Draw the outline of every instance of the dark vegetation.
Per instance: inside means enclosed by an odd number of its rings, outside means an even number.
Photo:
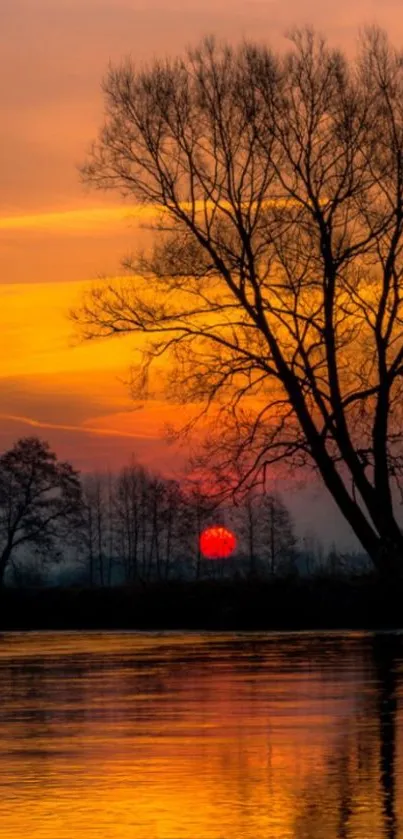
[[[17,555],[27,550],[35,555],[51,561],[60,557],[62,545],[70,540],[72,535],[80,525],[81,518],[82,496],[80,479],[78,473],[70,464],[59,461],[47,444],[35,437],[20,439],[11,449],[0,455],[0,588],[3,584],[9,567],[14,565]]]
[[[316,629],[376,629],[401,628],[403,624],[403,588],[389,587],[377,578],[370,576],[346,579],[322,577],[289,580],[283,579],[265,580],[214,580],[153,582],[113,588],[47,588],[3,589],[0,595],[0,630],[54,629],[227,630],[293,630]]]

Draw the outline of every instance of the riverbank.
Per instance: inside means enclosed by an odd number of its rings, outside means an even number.
[[[403,628],[403,587],[387,587],[374,578],[361,578],[347,580],[328,578],[292,581],[215,581],[150,583],[116,588],[58,588],[4,589],[0,594],[0,630],[81,629],[119,629],[272,630],[336,629],[351,628],[362,629]]]

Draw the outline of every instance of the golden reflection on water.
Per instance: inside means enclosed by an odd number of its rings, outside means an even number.
[[[289,635],[160,633],[13,633],[0,635],[0,839],[226,839],[403,839],[401,731],[403,636],[359,634],[293,634]]]

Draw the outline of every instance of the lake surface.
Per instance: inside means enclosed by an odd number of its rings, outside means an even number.
[[[9,633],[0,636],[0,839],[403,839],[403,638],[402,634],[338,633],[259,634],[125,633]]]

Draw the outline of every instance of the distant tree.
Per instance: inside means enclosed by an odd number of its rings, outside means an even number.
[[[326,551],[323,543],[313,531],[309,528],[302,539],[302,545],[301,558],[303,561],[303,571],[309,576],[313,576],[323,574],[326,564]]]
[[[282,573],[286,574],[292,572],[295,568],[297,541],[291,516],[286,506],[278,494],[262,493],[258,501],[260,529],[260,538],[263,543],[262,558],[266,560],[271,575]]]
[[[3,585],[7,567],[19,548],[29,547],[43,557],[52,556],[59,550],[61,539],[65,543],[74,537],[76,529],[81,520],[82,506],[81,486],[78,472],[68,463],[59,461],[47,443],[35,437],[22,438],[9,450],[0,456],[0,585]]]
[[[148,492],[148,510],[150,530],[150,534],[148,550],[147,577],[151,577],[155,573],[159,580],[162,576],[163,546],[163,536],[165,512],[166,490],[165,481],[156,475],[153,475],[149,481]]]
[[[221,417],[214,427],[222,437],[224,422],[236,418],[238,438],[256,469],[285,458],[295,466],[313,464],[366,552],[380,571],[391,576],[403,572],[403,536],[394,510],[393,491],[402,470],[403,400],[403,59],[379,30],[369,29],[363,37],[357,60],[352,63],[309,30],[293,33],[291,50],[280,57],[258,44],[219,48],[209,39],[182,58],[156,62],[143,71],[128,62],[110,70],[105,82],[106,121],[82,174],[95,187],[118,190],[140,203],[163,209],[155,224],[155,248],[131,262],[136,279],[104,284],[92,290],[77,317],[85,334],[89,337],[142,332],[150,336],[142,382],[152,361],[168,353],[174,363],[167,390],[171,397],[221,406]]]
[[[177,481],[168,478],[165,483],[163,518],[163,575],[166,580],[175,569],[175,565],[179,566],[186,550],[185,544],[189,535],[186,499],[180,485]]]
[[[123,567],[126,582],[130,582],[141,576],[140,560],[146,536],[146,520],[143,514],[145,506],[143,499],[146,480],[146,474],[144,468],[133,462],[128,466],[123,468],[117,478],[116,486],[115,503],[118,553]]]
[[[80,536],[80,555],[87,568],[90,585],[98,583],[102,586],[111,582],[112,568],[114,560],[115,536],[114,513],[114,484],[112,476],[106,473],[95,473],[86,475],[83,481],[83,512]]]
[[[182,542],[187,552],[188,556],[192,557],[193,561],[195,577],[199,579],[202,569],[202,557],[200,545],[200,537],[203,530],[207,524],[211,523],[214,512],[217,508],[217,499],[213,499],[204,487],[201,479],[188,477],[184,487],[184,505],[182,511]]]
[[[263,548],[260,539],[260,532],[259,509],[256,500],[256,492],[250,489],[243,493],[241,502],[228,511],[227,515],[232,526],[236,534],[238,543],[238,552],[242,558],[246,559],[247,563],[247,575],[252,578],[258,574],[259,557]]]
[[[117,544],[124,569],[126,582],[140,578],[144,580],[155,576],[160,579],[166,579],[178,564],[182,552],[184,531],[189,538],[189,525],[184,523],[184,512],[186,504],[182,490],[177,482],[151,473],[134,461],[124,468],[117,477],[114,498],[115,523]]]
[[[149,546],[148,576],[155,576],[159,579],[166,579],[174,573],[177,577],[190,572],[189,561],[198,549],[198,511],[194,496],[190,499],[177,481],[154,475],[150,477],[148,488]]]
[[[343,553],[337,550],[336,545],[333,543],[327,553],[325,562],[325,566],[329,574],[334,576],[338,576],[345,572],[345,558]],[[352,564],[350,566],[350,573],[354,570]]]
[[[252,577],[268,573],[272,575],[288,573],[294,569],[296,558],[296,539],[291,515],[279,495],[262,491],[261,487],[253,486],[244,491],[234,507],[228,511],[229,519],[240,541],[240,551],[247,557],[248,569],[248,575]]]

